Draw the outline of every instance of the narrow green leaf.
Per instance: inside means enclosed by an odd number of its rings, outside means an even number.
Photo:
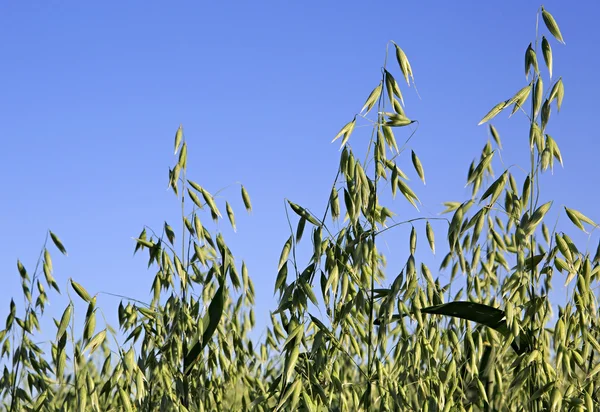
[[[497,331],[506,337],[510,337],[510,332],[506,324],[504,311],[490,306],[472,302],[456,301],[448,303],[424,308],[420,311],[429,314],[437,314],[460,318],[476,322],[480,324],[491,328]],[[513,341],[513,348],[519,354],[523,353],[529,349],[530,339],[525,335],[520,335],[522,340],[523,345],[519,346]]]
[[[541,397],[553,388],[555,384],[555,381],[550,381],[532,394],[528,402],[532,402]]]
[[[193,367],[199,360],[201,352],[211,339],[219,324],[222,316],[225,302],[225,293],[224,284],[221,284],[217,290],[208,308],[207,314],[203,320],[203,327],[205,328],[202,335],[202,340],[198,342],[189,350],[184,359],[184,373],[188,376]]]

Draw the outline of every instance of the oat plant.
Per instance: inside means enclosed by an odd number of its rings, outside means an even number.
[[[235,230],[234,208],[221,195],[188,178],[187,145],[182,126],[175,132],[175,164],[168,174],[169,187],[178,200],[180,220],[156,230],[146,226],[134,241],[135,252],[146,253],[152,275],[147,302],[123,297],[118,307],[118,329],[112,329],[96,299],[119,291],[90,291],[71,278],[62,292],[53,276],[49,242],[66,256],[64,243],[51,231],[32,273],[17,261],[23,296],[22,306],[11,299],[5,327],[0,333],[2,372],[0,379],[2,411],[192,411],[235,410],[278,411],[600,411],[600,331],[597,306],[600,269],[600,244],[594,252],[577,246],[568,233],[584,231],[590,240],[596,240],[598,225],[584,213],[551,201],[542,190],[541,176],[563,163],[559,136],[551,137],[550,118],[560,111],[565,93],[562,79],[553,73],[553,48],[563,47],[564,39],[555,18],[541,6],[537,15],[536,36],[524,52],[525,81],[513,96],[496,104],[482,120],[488,136],[480,155],[470,164],[466,183],[472,194],[462,202],[446,202],[444,211],[436,217],[422,215],[414,184],[407,179],[413,173],[425,183],[424,167],[409,143],[418,136],[418,122],[407,113],[403,94],[416,87],[412,67],[402,47],[389,42],[379,80],[360,109],[333,139],[341,144],[339,166],[321,210],[308,210],[299,200],[287,201],[286,210],[290,232],[281,249],[274,290],[278,301],[263,339],[256,341],[248,337],[254,325],[254,288],[247,266],[232,254],[218,223],[225,221]],[[529,128],[518,137],[529,154],[529,165],[507,167],[498,128],[490,123],[505,113],[526,118]],[[51,294],[63,292],[70,301],[46,341],[40,341],[40,322]],[[569,292],[566,301],[551,302],[550,291],[558,286]],[[253,208],[245,187],[239,186],[242,202],[248,212]],[[428,265],[437,249],[443,257],[439,270]]]

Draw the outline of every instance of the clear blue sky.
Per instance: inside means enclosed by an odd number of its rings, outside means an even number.
[[[394,40],[408,53],[421,98],[403,85],[408,115],[421,124],[410,145],[422,158],[428,186],[419,185],[407,155],[402,160],[424,205],[422,214],[433,217],[442,210],[441,201],[468,199],[465,178],[470,161],[479,154],[487,139],[487,129],[476,124],[490,108],[525,85],[523,56],[528,43],[534,39],[537,1],[475,2],[280,2],[151,2],[13,1],[0,4],[0,137],[0,172],[2,185],[0,255],[0,318],[5,319],[11,295],[23,308],[16,265],[17,257],[32,271],[48,227],[60,235],[70,254],[67,259],[54,252],[55,275],[64,291],[71,276],[93,293],[105,291],[147,300],[155,269],[146,270],[146,254],[132,257],[133,241],[145,224],[159,230],[164,220],[178,224],[179,204],[167,188],[167,170],[173,163],[173,136],[178,124],[183,123],[189,147],[189,176],[213,192],[242,180],[253,198],[254,214],[245,215],[237,186],[223,192],[237,210],[238,234],[220,226],[238,261],[246,260],[257,290],[257,321],[264,327],[269,310],[276,307],[273,288],[281,246],[289,234],[283,204],[286,197],[322,214],[337,167],[339,143],[329,144],[334,134],[357,112],[379,79],[387,41]],[[552,116],[549,130],[561,148],[566,167],[544,177],[545,199],[555,199],[555,213],[566,203],[600,221],[597,114],[600,91],[598,46],[600,3],[552,1],[544,4],[557,19],[568,46],[553,42],[555,74],[564,78],[566,96],[561,114]],[[527,124],[516,116],[508,121],[503,113],[495,123],[503,139],[505,163],[527,165]],[[116,327],[115,310],[118,300],[101,295],[99,303]],[[400,199],[393,206],[400,219],[417,215]],[[59,317],[67,300],[53,296],[51,314]],[[445,227],[437,224],[438,249],[443,250]],[[359,148],[367,136],[357,132],[350,141]],[[572,236],[577,233],[561,213],[561,221]],[[408,246],[388,251],[404,256]],[[444,254],[438,254],[431,267],[435,270]],[[565,279],[557,274],[557,288]]]

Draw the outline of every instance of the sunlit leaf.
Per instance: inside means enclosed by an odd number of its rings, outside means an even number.
[[[184,372],[187,376],[191,371],[194,365],[197,363],[204,348],[208,343],[212,337],[218,326],[222,316],[225,302],[225,293],[224,286],[222,283],[217,290],[208,308],[208,310],[203,320],[204,330],[202,334],[201,341],[195,343],[193,347],[186,353],[184,360]]]

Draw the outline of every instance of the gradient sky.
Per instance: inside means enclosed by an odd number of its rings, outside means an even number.
[[[273,289],[280,250],[289,235],[283,201],[286,197],[322,215],[337,167],[339,142],[330,145],[332,137],[362,106],[368,94],[378,84],[387,42],[394,39],[405,51],[413,67],[420,97],[403,84],[407,114],[421,125],[408,146],[419,154],[426,171],[427,186],[420,184],[410,164],[410,151],[399,162],[412,178],[412,186],[423,202],[421,216],[437,216],[446,200],[466,201],[470,192],[464,188],[469,162],[479,154],[488,137],[487,128],[476,124],[493,105],[508,98],[526,84],[523,59],[528,43],[534,41],[537,1],[391,2],[294,2],[272,1],[239,2],[71,1],[5,1],[0,4],[0,137],[0,173],[4,196],[0,205],[0,277],[0,319],[6,316],[11,295],[23,309],[16,263],[18,257],[32,272],[48,228],[59,234],[68,250],[68,259],[53,251],[55,276],[64,292],[70,276],[85,286],[90,293],[110,292],[148,301],[155,268],[146,270],[147,255],[132,256],[135,238],[145,224],[159,231],[165,220],[178,225],[179,204],[167,188],[167,170],[174,164],[172,136],[182,122],[189,147],[188,176],[214,193],[220,189],[237,211],[237,234],[225,224],[219,225],[239,263],[244,258],[257,288],[257,318],[260,328],[268,322],[268,312],[276,307]],[[561,148],[565,166],[543,176],[543,201],[554,199],[553,220],[565,203],[600,222],[599,168],[600,143],[596,125],[600,89],[598,52],[600,3],[552,1],[544,4],[560,25],[567,46],[552,41],[555,77],[562,76],[566,89],[562,113],[552,113],[549,131]],[[503,139],[505,164],[528,166],[528,128],[524,117],[501,115],[494,122]],[[117,299],[102,294],[97,302],[115,327]],[[254,211],[249,217],[244,211],[236,182],[243,182],[252,196]],[[418,215],[400,198],[391,206],[400,220]],[[587,241],[560,212],[559,226],[585,246]],[[394,232],[403,248],[390,247],[388,253],[406,260],[406,231]],[[50,315],[60,317],[67,300],[52,294]],[[366,144],[368,136],[358,128],[350,141],[358,151]],[[443,252],[446,226],[435,224],[439,250]],[[444,255],[440,252],[430,263],[434,272]],[[565,276],[556,275],[556,287],[560,290]],[[409,135],[406,129],[397,135],[400,143]],[[594,235],[589,248],[595,249],[599,236]],[[421,228],[421,248],[425,249],[424,232]]]

